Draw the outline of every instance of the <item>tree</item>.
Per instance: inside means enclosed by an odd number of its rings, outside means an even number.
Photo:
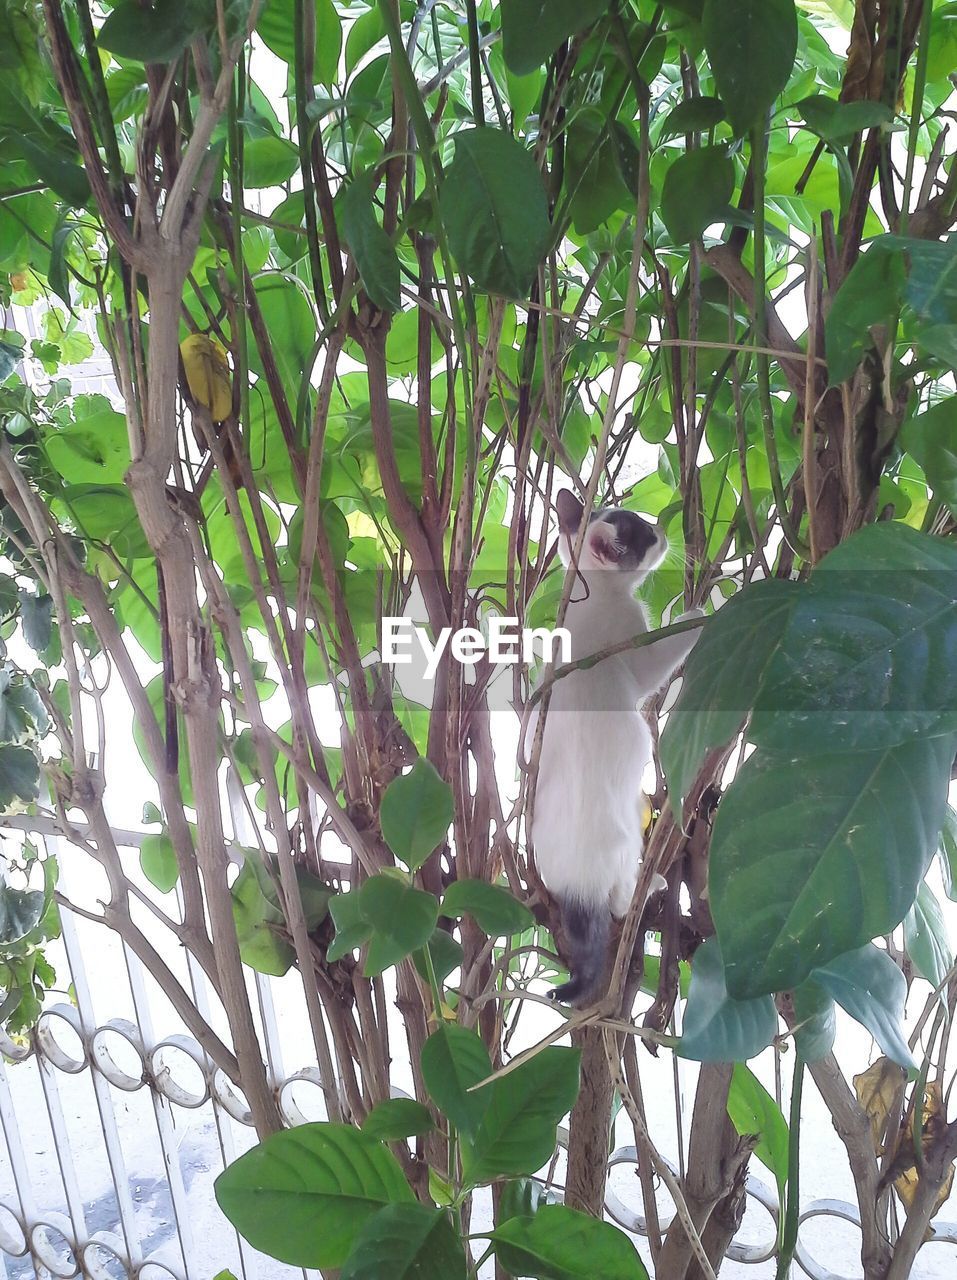
[[[5,0],[0,235],[5,301],[41,306],[43,337],[3,333],[0,392],[4,631],[21,630],[36,659],[3,668],[0,778],[7,807],[40,807],[105,867],[112,895],[101,917],[137,954],[205,1050],[246,1095],[262,1143],[219,1180],[220,1206],[255,1244],[297,1264],[371,1277],[383,1259],[426,1276],[475,1274],[464,1236],[473,1188],[492,1183],[498,1224],[488,1242],[500,1274],[641,1276],[638,1254],[600,1215],[614,1090],[633,1121],[648,1205],[653,1171],[667,1181],[680,1212],[652,1254],[666,1280],[714,1274],[739,1223],[751,1155],[772,1168],[784,1201],[778,1274],[786,1275],[797,1234],[801,1084],[809,1071],[831,1111],[858,1186],[867,1280],[904,1278],[952,1179],[957,1133],[942,1104],[955,975],[925,874],[939,845],[950,892],[957,821],[945,805],[957,744],[957,490],[952,389],[957,357],[957,172],[948,133],[954,13],[918,0],[485,1],[453,7],[380,0],[360,13],[320,0],[165,3]],[[527,1053],[509,1058],[506,1035],[564,947],[559,922],[525,847],[523,817],[536,766],[507,812],[494,772],[491,668],[441,659],[430,708],[411,703],[376,655],[380,620],[419,599],[431,634],[505,614],[528,626],[561,623],[572,585],[555,566],[547,509],[562,484],[657,518],[678,556],[648,590],[656,624],[681,600],[710,610],[664,733],[642,882],[660,870],[669,888],[620,930],[609,994]],[[300,970],[329,1122],[281,1132],[243,981],[242,961],[272,973]],[[157,792],[142,868],[160,892],[180,884],[179,919],[125,872],[104,812],[102,672],[122,680]],[[680,1183],[656,1155],[642,1109],[638,1040],[702,1062],[686,1173]],[[55,867],[41,891],[4,890],[5,1021],[27,1030],[50,980],[41,946],[54,927]],[[226,1009],[231,1043],[219,1039],[134,920],[132,902],[146,905],[201,965]],[[831,1053],[837,1004],[870,1029],[884,1056],[849,1085]],[[113,364],[124,412],[59,375],[89,352],[88,317]],[[794,1063],[789,1124],[744,1064],[778,1037]],[[571,1109],[566,1204],[542,1204],[532,1182]],[[257,832],[238,879],[227,880],[226,771]],[[918,975],[931,983],[920,1043],[900,1030],[905,993]],[[325,744],[309,694],[324,687],[339,711],[340,744]],[[417,1098],[390,1100],[390,1060],[408,1054]],[[284,99],[257,83],[264,45],[285,68]],[[250,1213],[265,1188],[284,1196],[281,1216]],[[680,1041],[670,1031],[689,960],[691,976]],[[528,701],[528,673],[516,666],[509,694],[518,709]],[[640,985],[655,995],[639,1025],[632,1015]],[[894,1195],[904,1216],[898,1239],[887,1229]],[[42,364],[50,384],[31,383],[24,362]]]

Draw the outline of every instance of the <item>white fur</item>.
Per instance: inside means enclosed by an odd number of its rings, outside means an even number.
[[[642,851],[642,777],[652,758],[652,738],[640,709],[648,697],[662,688],[693,647],[697,634],[694,630],[603,660],[592,668],[572,673],[554,684],[547,713],[534,802],[532,844],[539,873],[552,893],[593,906],[607,905],[615,916],[622,917],[631,905]],[[633,595],[639,583],[662,560],[667,546],[663,534],[656,529],[657,543],[636,573],[610,566],[602,555],[602,540],[615,530],[598,520],[588,527],[564,624],[571,633],[572,660],[588,656],[649,629],[644,607]],[[537,704],[525,734],[525,758],[531,754],[541,704]],[[568,537],[563,532],[558,543],[563,563],[568,564],[572,555]],[[658,875],[653,889],[665,886]]]

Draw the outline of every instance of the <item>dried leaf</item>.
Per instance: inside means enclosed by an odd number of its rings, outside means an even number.
[[[883,1154],[883,1140],[889,1115],[898,1105],[906,1080],[906,1073],[902,1068],[885,1057],[880,1057],[867,1070],[853,1077],[855,1093],[870,1122],[872,1143],[877,1154]]]
[[[914,1098],[912,1098],[905,1117],[901,1125],[893,1165],[898,1172],[894,1180],[894,1187],[905,1209],[909,1211],[920,1187],[920,1176],[914,1157]],[[940,1085],[937,1081],[929,1083],[924,1092],[921,1144],[924,1155],[929,1155],[936,1144],[946,1139],[947,1121]],[[949,1197],[954,1182],[954,1165],[952,1162],[937,1194],[931,1217],[937,1213]]]

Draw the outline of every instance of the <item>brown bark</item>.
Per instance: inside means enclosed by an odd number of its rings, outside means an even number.
[[[728,1115],[727,1102],[733,1067],[731,1063],[703,1065],[700,1070],[692,1119],[686,1174],[682,1186],[689,1214],[714,1267],[719,1264],[724,1252],[712,1253],[724,1240],[729,1224],[739,1210],[738,1199],[743,1193],[743,1178],[756,1138],[739,1136]],[[677,1216],[667,1234],[658,1263],[658,1280],[685,1280],[695,1259],[688,1233]],[[710,1233],[711,1247],[705,1241],[714,1213],[722,1205],[722,1217]],[[701,1276],[701,1268],[697,1264],[691,1274]]]
[[[602,1217],[609,1150],[610,1122],[613,1097],[613,1082],[607,1058],[603,1031],[601,1027],[588,1026],[572,1032],[572,1043],[581,1048],[581,1086],[570,1119],[565,1201],[569,1206],[597,1217]]]

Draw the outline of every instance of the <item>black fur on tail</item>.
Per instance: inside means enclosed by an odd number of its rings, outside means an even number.
[[[596,994],[606,973],[610,933],[611,915],[607,905],[587,904],[568,898],[558,898],[566,944],[570,980],[552,991],[549,996],[553,1001],[574,1004],[584,1003]]]

